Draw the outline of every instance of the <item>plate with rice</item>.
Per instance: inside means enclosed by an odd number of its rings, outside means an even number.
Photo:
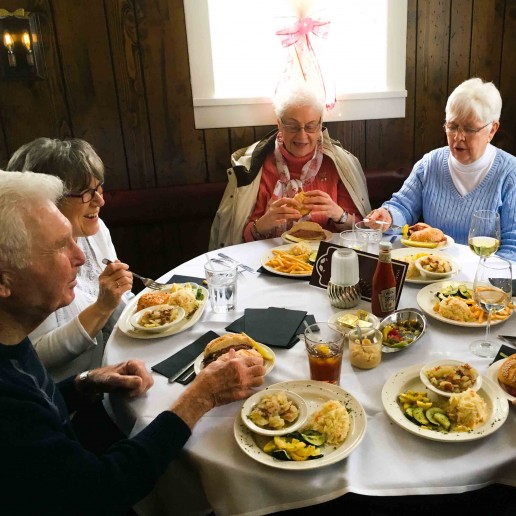
[[[240,411],[236,416],[234,424],[234,433],[237,443],[244,453],[256,461],[274,468],[290,470],[305,470],[323,467],[339,461],[346,457],[359,445],[365,434],[367,422],[365,411],[356,398],[338,386],[322,382],[310,380],[302,381],[287,381],[271,385],[265,389],[264,393],[269,389],[279,389],[296,393],[304,399],[308,407],[308,420],[306,426],[327,434],[327,442],[320,447],[322,457],[303,461],[288,461],[276,459],[262,450],[271,438],[253,433],[242,421]],[[319,416],[316,424],[314,420],[315,413]]]
[[[422,364],[404,368],[389,378],[382,389],[382,401],[385,411],[392,420],[401,427],[411,433],[427,439],[445,442],[462,442],[475,440],[483,438],[495,432],[503,425],[507,418],[509,410],[509,406],[505,397],[498,386],[488,379],[483,377],[482,385],[478,392],[484,403],[485,416],[482,422],[467,431],[451,431],[444,433],[418,425],[407,418],[403,411],[398,398],[400,394],[410,390],[420,392],[426,392],[428,397],[437,406],[446,404],[451,399],[439,395],[428,389],[421,380],[420,375]],[[476,407],[472,398],[466,396],[462,404],[454,408],[456,413],[465,421],[474,419]]]

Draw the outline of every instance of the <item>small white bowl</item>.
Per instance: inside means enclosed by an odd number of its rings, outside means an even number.
[[[185,312],[183,308],[167,304],[148,307],[134,314],[130,319],[130,323],[136,330],[149,333],[160,333],[167,330],[181,322],[185,316]],[[172,321],[162,325],[154,327],[147,327],[140,324],[139,321],[143,315],[149,312],[165,310],[167,309],[177,310],[177,317]]]
[[[252,431],[258,434],[269,436],[277,436],[284,435],[297,430],[304,425],[308,416],[308,408],[304,399],[296,393],[283,389],[265,389],[253,395],[244,402],[241,411],[241,417],[245,425]],[[292,423],[280,429],[269,429],[261,427],[255,424],[248,416],[252,410],[260,401],[266,395],[278,394],[281,392],[285,393],[286,397],[296,405],[299,411],[298,418]]]
[[[450,392],[441,390],[432,384],[427,376],[427,372],[439,366],[456,366],[465,365],[465,361],[453,360],[440,360],[435,362],[430,363],[423,366],[420,371],[420,378],[424,385],[434,392],[438,394],[446,397],[450,397],[457,393]],[[470,388],[475,391],[479,390],[482,384],[482,376],[477,372],[477,377],[476,381]]]
[[[413,263],[418,270],[423,278],[435,280],[445,279],[450,277],[454,275],[459,272],[459,266],[451,257],[434,253],[429,253],[428,255],[419,258]],[[421,264],[421,261],[427,260],[430,258],[439,258],[445,260],[449,262],[451,266],[451,271],[442,273],[429,271],[424,268]]]

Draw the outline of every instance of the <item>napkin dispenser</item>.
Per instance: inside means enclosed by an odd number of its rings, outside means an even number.
[[[355,251],[349,248],[342,248],[333,253],[331,261],[331,275],[327,290],[330,301],[332,305],[338,308],[353,308],[359,304],[361,297],[361,292],[359,284],[359,268],[358,257]]]

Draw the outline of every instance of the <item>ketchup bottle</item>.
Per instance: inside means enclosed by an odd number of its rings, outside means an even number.
[[[396,283],[391,260],[391,254],[392,244],[388,242],[381,242],[379,245],[380,248],[378,262],[372,281],[372,313],[377,317],[382,318],[387,316],[394,312],[396,301]]]

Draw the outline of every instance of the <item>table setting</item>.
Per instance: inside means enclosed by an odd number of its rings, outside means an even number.
[[[215,251],[194,258],[157,279],[165,284],[191,282],[208,293],[192,324],[156,338],[134,338],[122,318],[106,345],[105,362],[112,363],[134,357],[141,358],[154,373],[155,384],[145,397],[129,400],[111,394],[109,406],[117,425],[130,434],[136,434],[173,401],[202,365],[204,346],[219,336],[242,333],[262,347],[270,363],[262,390],[281,389],[302,395],[313,413],[330,400],[340,400],[350,415],[350,430],[343,442],[332,448],[324,444],[322,457],[303,461],[278,460],[263,451],[263,436],[256,437],[242,418],[240,401],[211,411],[199,421],[179,460],[173,462],[152,493],[135,508],[139,514],[202,514],[212,510],[217,514],[261,514],[319,504],[350,492],[374,496],[459,493],[496,482],[516,486],[516,419],[514,409],[509,408],[510,395],[496,382],[496,365],[516,351],[511,342],[498,340],[499,354],[489,358],[473,355],[468,346],[485,331],[486,323],[455,326],[455,322],[431,313],[433,304],[420,301],[420,293],[441,283],[432,281],[412,282],[401,277],[396,309],[416,312],[425,323],[421,334],[397,347],[380,343],[397,328],[390,323],[398,318],[363,320],[362,327],[340,333],[342,341],[339,352],[340,370],[336,383],[323,383],[312,376],[307,347],[310,338],[327,325],[336,327],[344,315],[360,318],[371,311],[371,300],[360,299],[355,307],[343,309],[333,305],[325,287],[313,285],[310,276],[277,274],[270,270],[256,273],[276,248],[288,248],[283,239],[277,238],[226,247],[221,258]],[[419,374],[425,364],[453,359],[471,365],[484,380],[478,392],[487,399],[488,421],[479,431],[443,433],[417,425],[402,414],[398,397],[405,390],[425,388]],[[473,287],[479,258],[466,246],[451,242],[445,251],[434,251],[449,258],[456,266],[448,280]],[[244,265],[232,277],[231,294],[217,294],[232,308],[219,309],[212,295],[206,268],[219,259]],[[354,344],[362,354],[373,343],[375,332],[380,334],[379,360],[366,368],[351,359]],[[515,317],[493,321],[493,331],[507,336],[516,335]],[[393,244],[393,261],[410,255],[396,252],[407,249],[397,237]],[[334,234],[330,242],[320,244],[341,248],[340,234]],[[329,336],[317,337],[316,343],[333,343]],[[430,397],[436,406],[439,395],[434,392]],[[323,353],[333,356],[333,344]],[[429,250],[411,248],[415,253]],[[201,285],[206,276],[209,285]]]

